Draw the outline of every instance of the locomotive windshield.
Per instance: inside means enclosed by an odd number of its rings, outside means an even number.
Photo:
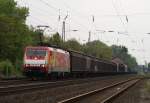
[[[28,49],[26,53],[27,56],[43,56],[41,57],[46,56],[46,50],[40,50]]]

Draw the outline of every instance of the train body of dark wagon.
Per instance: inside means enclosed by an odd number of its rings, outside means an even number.
[[[110,75],[117,74],[125,74],[128,72],[126,67],[122,64],[118,64],[111,61],[101,59],[81,53],[75,51],[59,49],[60,48],[49,47],[45,47],[41,46],[43,47],[27,47],[25,51],[24,58],[24,74],[30,77],[36,76],[54,76],[58,77],[73,76],[90,76],[105,75],[112,74]]]
[[[116,64],[112,62],[100,59],[90,56],[80,53],[74,51],[70,51],[71,65],[71,71],[72,73],[76,73],[77,75],[80,74],[84,75],[85,74],[89,75],[94,74],[94,75],[97,74],[116,74],[117,72],[117,64]]]

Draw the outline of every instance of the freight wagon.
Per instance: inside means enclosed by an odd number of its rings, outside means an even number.
[[[100,74],[115,74],[117,71],[117,65],[115,63],[105,60],[101,60],[103,59],[96,58],[92,56],[85,55],[85,54],[74,51],[69,51],[70,53],[71,66],[70,70],[71,68],[71,72],[72,74],[76,73],[76,75],[83,75],[85,74],[90,75],[95,74],[93,75]]]

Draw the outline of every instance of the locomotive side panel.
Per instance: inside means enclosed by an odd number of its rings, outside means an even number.
[[[49,61],[48,59],[49,65],[48,66],[49,68],[48,69],[49,73],[54,72],[70,72],[70,57],[69,52],[58,49],[49,48],[50,50]]]

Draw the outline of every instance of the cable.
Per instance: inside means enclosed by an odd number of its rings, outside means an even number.
[[[63,3],[66,7],[67,8],[68,8],[72,11],[74,11],[77,12],[68,5],[64,2],[64,0],[63,1]],[[83,24],[80,23],[76,20],[74,21],[80,25],[82,25],[85,29],[86,31],[88,27]],[[78,16],[82,17],[80,15],[82,14],[77,13],[80,14]],[[85,19],[85,18],[84,17],[84,19]]]
[[[126,28],[124,23],[119,15],[119,13],[115,5],[113,0],[112,0],[112,4],[116,12],[116,13],[120,20],[126,32],[127,32]]]
[[[44,15],[48,15],[43,17],[48,17],[46,16],[51,17],[53,16],[48,14],[50,13],[46,13],[48,12],[46,11],[43,12],[44,9],[42,9],[42,10],[34,6],[33,8],[33,5],[31,9],[30,7],[30,10],[35,13],[39,14],[43,16]],[[36,24],[38,24],[44,23],[45,24],[49,24],[49,23],[45,21],[40,19],[39,16],[35,17],[37,16],[29,15],[31,16],[27,18],[35,18],[32,20],[36,21],[34,19],[38,20],[37,21]],[[27,1],[22,1],[23,4],[26,4],[26,8],[27,6],[29,9],[29,2]],[[50,22],[54,22],[51,24],[56,24],[53,20]],[[38,11],[36,10],[39,9]],[[50,18],[53,19],[55,18]],[[54,15],[53,17],[55,17]],[[39,23],[37,23],[38,21]],[[34,21],[34,23],[35,23],[35,22]],[[40,23],[40,22],[41,22],[42,23]]]
[[[43,0],[40,0],[40,1],[49,7],[53,9],[58,12],[60,10],[56,8]]]

